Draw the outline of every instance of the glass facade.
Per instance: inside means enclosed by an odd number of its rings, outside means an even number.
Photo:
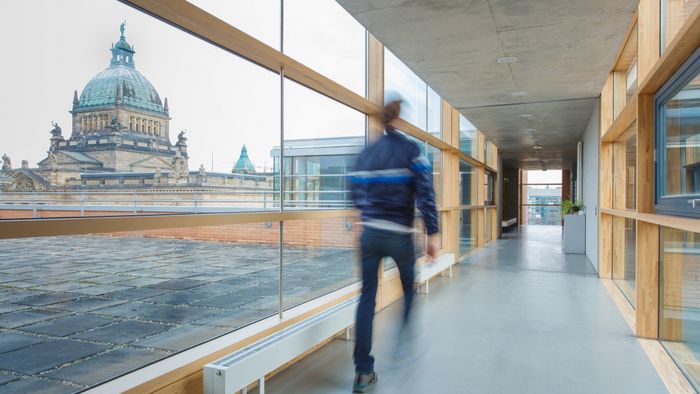
[[[613,208],[636,210],[636,170],[637,166],[636,161],[637,148],[636,139],[636,122],[633,123],[613,145]]]
[[[428,86],[427,89],[428,98],[427,111],[427,132],[439,138],[442,138],[442,99],[433,89]]]
[[[335,1],[321,0],[283,0],[284,12],[284,41],[283,52],[289,56],[360,95],[365,97],[365,73],[366,33],[364,28]]]
[[[186,0],[189,2],[249,35],[278,50],[280,49],[281,4],[281,0],[260,0],[252,4],[240,2],[224,2],[216,0]]]
[[[476,226],[478,221],[477,209],[462,209],[460,217],[460,254],[464,255],[474,249],[477,244],[477,230]]]
[[[342,103],[349,101],[332,93],[321,94],[273,68],[245,60],[254,56],[210,44],[206,27],[195,35],[123,3],[105,0],[87,3],[78,10],[49,2],[38,15],[35,4],[0,5],[0,12],[16,22],[0,25],[4,36],[22,35],[22,40],[8,41],[7,50],[24,54],[15,61],[0,63],[1,74],[18,76],[4,83],[6,94],[18,100],[5,102],[7,116],[0,117],[3,163],[0,175],[0,219],[96,216],[108,227],[115,223],[111,216],[174,214],[153,226],[134,216],[127,231],[88,234],[21,238],[0,240],[0,344],[19,338],[24,345],[16,348],[0,347],[0,359],[28,360],[49,352],[52,343],[61,343],[60,360],[20,369],[15,365],[0,367],[30,381],[38,374],[58,392],[85,390],[272,316],[276,316],[359,281],[356,251],[360,220],[353,216],[347,176],[367,142],[367,115]],[[204,0],[192,0],[182,8],[210,14],[359,95],[366,96],[366,31],[334,1],[259,1],[252,5]],[[434,146],[426,142],[442,135],[443,105],[441,97],[387,50],[385,89],[402,95],[406,103],[403,117],[425,131],[413,138],[431,164],[437,203],[441,208],[457,172],[456,148]],[[463,253],[476,247],[477,229],[484,224],[476,209],[464,209],[459,228],[444,231]],[[459,165],[461,206],[478,205],[476,170],[464,162]],[[416,256],[424,256],[427,240],[420,218],[416,218]],[[475,153],[478,149],[475,128],[460,134]],[[486,196],[493,196],[493,176],[486,185]],[[296,211],[307,210],[301,221]],[[117,362],[129,357],[129,365]]]
[[[459,132],[460,150],[466,154],[472,157],[476,158],[478,150],[477,143],[477,129],[467,118],[460,114],[459,119]]]
[[[673,40],[684,24],[700,2],[699,0],[661,0],[661,53],[665,50]]]
[[[284,291],[282,296],[284,309],[288,309],[356,282],[360,279],[357,248],[361,226],[357,225],[358,217],[340,217],[327,219],[285,221],[283,225],[283,239],[282,266]]]
[[[285,207],[294,208],[326,208],[347,209],[352,207],[347,176],[355,164],[355,157],[364,149],[365,139],[365,115],[298,84],[290,80],[285,80],[284,93],[285,100],[284,123],[284,189]],[[272,154],[275,159],[275,164],[279,164],[280,147],[273,147]],[[323,122],[309,121],[323,116]],[[275,173],[279,173],[279,168],[275,167]]]
[[[385,103],[399,98],[402,102],[401,117],[405,120],[422,129],[427,130],[428,104],[428,86],[418,76],[390,51],[385,48],[384,53],[384,72],[385,94]]]
[[[613,250],[612,261],[613,267],[612,274],[612,278],[623,293],[634,307],[636,304],[636,224],[635,220],[616,216],[613,219]]]
[[[657,143],[657,211],[696,217],[700,217],[700,88],[700,51],[696,53],[678,73],[660,90],[656,97]]]
[[[697,389],[700,382],[700,374],[697,367],[697,360],[700,356],[700,301],[696,291],[700,269],[700,233],[695,233],[669,228],[661,228],[661,264],[660,325],[660,331],[659,338],[677,363],[690,379]]]
[[[474,203],[476,198],[476,190],[472,191],[473,189],[473,183],[476,178],[476,170],[464,161],[460,161],[460,205],[464,206],[473,205],[479,205]]]
[[[561,171],[522,171],[522,178],[521,189],[522,203],[521,212],[523,224],[538,225],[561,225],[562,221],[561,213],[562,191],[561,179],[562,179]]]

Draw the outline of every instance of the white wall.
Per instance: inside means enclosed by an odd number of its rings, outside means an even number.
[[[598,176],[599,138],[600,101],[597,99],[595,107],[587,128],[583,136],[583,169],[582,180],[583,202],[585,208],[586,222],[586,254],[596,270],[598,270],[598,216],[599,212],[598,203],[598,189],[599,191]]]

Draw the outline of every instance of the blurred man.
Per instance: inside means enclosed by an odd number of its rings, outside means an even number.
[[[355,204],[362,212],[363,231],[360,238],[362,278],[362,291],[356,317],[356,340],[354,355],[356,374],[352,392],[365,392],[370,385],[376,382],[377,376],[374,370],[374,359],[370,354],[372,343],[372,328],[375,309],[379,265],[384,257],[391,257],[398,267],[404,294],[403,326],[408,325],[414,293],[414,279],[415,251],[413,241],[413,224],[416,205],[421,212],[428,237],[427,254],[434,259],[439,248],[437,234],[439,230],[432,178],[431,166],[419,147],[398,132],[394,122],[400,117],[401,101],[393,101],[384,108],[382,121],[387,133],[365,149],[359,156],[351,180],[352,197]]]

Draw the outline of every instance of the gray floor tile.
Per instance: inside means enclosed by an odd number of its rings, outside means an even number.
[[[274,315],[278,313],[277,309],[260,310],[256,310],[244,308],[239,308],[230,311],[226,311],[207,318],[194,321],[193,324],[226,327],[233,329],[247,325],[258,320]]]
[[[0,392],[7,394],[55,394],[74,393],[81,390],[82,387],[74,386],[59,382],[50,380],[30,378],[20,378],[0,387]]]
[[[0,392],[4,392],[2,387],[1,386],[9,382],[19,379],[19,377],[17,376],[6,373],[0,373]]]
[[[196,305],[200,306],[220,308],[230,309],[234,309],[239,307],[253,302],[257,300],[257,297],[249,296],[242,296],[238,294],[226,294],[224,295],[216,296],[207,298],[193,302],[192,305]]]
[[[0,354],[0,368],[7,370],[31,375],[57,367],[63,364],[77,360],[97,353],[106,349],[104,346],[74,341],[62,340],[51,340],[39,344]]]
[[[136,287],[134,288],[130,288],[126,290],[122,290],[108,293],[104,296],[115,299],[130,300],[134,300],[134,301],[156,296],[168,293],[170,290],[159,289],[144,287]]]
[[[79,294],[96,296],[103,295],[109,293],[131,289],[127,286],[111,285],[93,285],[91,286],[70,291],[73,293]]]
[[[132,345],[137,346],[167,350],[172,351],[181,351],[214,338],[220,335],[231,331],[229,328],[205,326],[183,326],[134,343]]]
[[[53,336],[62,337],[70,335],[93,328],[102,327],[115,321],[110,318],[103,317],[81,313],[81,314],[59,317],[55,319],[39,322],[34,324],[21,327],[21,330],[36,333]]]
[[[99,315],[105,315],[126,318],[136,318],[159,310],[161,306],[154,304],[135,301],[133,302],[128,302],[114,306],[94,310],[90,312]]]
[[[13,303],[24,305],[35,306],[44,306],[73,300],[78,298],[78,296],[74,294],[68,293],[49,292],[41,294],[34,295],[13,301]]]
[[[160,303],[174,305],[186,305],[198,300],[208,297],[200,293],[196,293],[187,291],[177,291],[175,292],[171,292],[161,295],[144,299],[141,301],[145,302]]]
[[[192,288],[206,284],[208,282],[198,280],[186,279],[177,279],[173,280],[167,281],[147,286],[151,288],[170,290],[184,290]]]
[[[30,308],[28,307],[30,306],[22,305],[18,305],[4,302],[0,302],[0,314],[16,311],[26,309]]]
[[[31,310],[25,310],[12,312],[0,315],[0,327],[5,328],[15,328],[60,316],[65,314],[65,312],[45,310],[33,309]]]
[[[151,313],[146,314],[142,317],[147,320],[169,323],[176,323],[178,324],[185,323],[211,316],[221,311],[215,310],[200,307],[184,306],[175,306],[159,305],[159,309]]]
[[[8,332],[0,332],[0,353],[3,353],[16,350],[25,347],[37,344],[46,341],[43,339],[35,336],[31,336],[18,333]]]
[[[68,366],[50,372],[45,376],[53,378],[90,386],[98,384],[131,371],[140,366],[144,366],[148,364],[166,357],[167,353],[152,351],[154,350],[124,348],[115,350],[95,356]]]
[[[111,325],[75,335],[74,338],[106,343],[119,344],[123,344],[127,343],[172,329],[172,325],[131,320],[127,320]]]
[[[55,304],[48,306],[47,309],[53,309],[72,312],[86,312],[98,309],[121,304],[128,302],[123,300],[119,300],[97,297],[87,297],[76,300],[63,303]]]

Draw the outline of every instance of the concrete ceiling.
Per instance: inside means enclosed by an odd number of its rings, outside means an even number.
[[[539,169],[543,166],[533,146],[537,144],[543,146],[542,155],[549,169],[568,168],[576,156],[576,146],[587,126],[598,97],[639,0],[336,0],[351,14],[438,93],[460,111],[500,149],[505,165],[527,169]],[[495,59],[507,55],[519,58],[516,64],[498,64]],[[525,91],[527,96],[517,97],[511,93]]]

